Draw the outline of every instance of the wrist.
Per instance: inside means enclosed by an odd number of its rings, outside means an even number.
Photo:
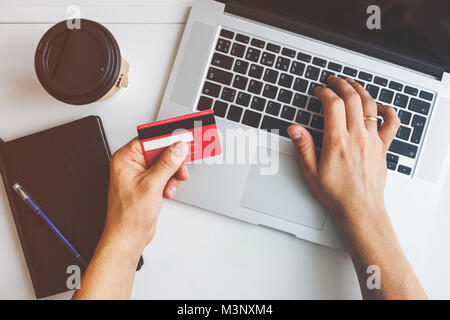
[[[129,234],[116,228],[106,225],[101,238],[100,243],[103,247],[111,249],[122,257],[120,259],[124,259],[136,265],[145,247],[145,243],[139,238]]]

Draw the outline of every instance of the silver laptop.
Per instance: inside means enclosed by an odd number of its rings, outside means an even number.
[[[198,0],[194,2],[158,117],[162,119],[208,109],[214,110],[223,148],[222,160],[212,164],[190,165],[191,179],[178,191],[177,200],[237,219],[285,232],[309,241],[341,249],[343,244],[332,218],[310,192],[301,175],[296,157],[286,130],[292,123],[300,123],[310,130],[317,146],[321,146],[323,127],[323,107],[312,91],[315,86],[324,86],[328,75],[353,78],[364,86],[378,103],[393,106],[398,113],[402,124],[387,156],[388,180],[386,191],[387,207],[399,237],[410,257],[419,252],[439,198],[449,161],[448,148],[450,137],[450,30],[450,22],[445,14],[449,9],[449,1],[425,1],[408,4],[404,1],[391,1],[384,7],[372,7],[359,0],[334,1],[262,0],[255,1],[245,0],[226,1]],[[257,132],[257,143],[246,147],[245,161],[224,161],[231,152],[241,154],[229,140],[252,131]],[[260,154],[266,154],[278,160],[275,174],[262,174],[268,165],[257,160]],[[413,18],[421,12],[421,19]]]

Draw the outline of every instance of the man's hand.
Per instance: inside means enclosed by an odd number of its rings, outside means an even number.
[[[150,169],[146,169],[144,157],[138,139],[134,140],[114,154],[111,160],[111,172],[108,201],[108,211],[106,224],[101,238],[94,255],[83,277],[80,290],[75,293],[74,299],[125,299],[130,297],[135,272],[139,258],[145,246],[151,241],[154,236],[163,197],[170,198],[174,196],[182,181],[188,180],[188,172],[183,163],[188,153],[188,144],[180,142],[167,149]]]

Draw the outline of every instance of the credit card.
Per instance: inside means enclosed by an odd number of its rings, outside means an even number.
[[[204,111],[142,125],[137,127],[138,135],[145,159],[147,167],[150,167],[159,157],[166,148],[177,142],[182,141],[188,143],[189,147],[189,152],[185,162],[189,162],[219,155],[222,153],[213,110]]]

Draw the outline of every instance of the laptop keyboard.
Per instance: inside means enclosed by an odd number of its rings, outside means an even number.
[[[204,81],[197,105],[199,111],[213,109],[216,116],[251,127],[270,131],[277,129],[281,136],[288,138],[287,129],[292,123],[299,123],[309,130],[317,146],[321,148],[324,125],[323,106],[313,93],[315,86],[326,86],[326,81],[329,75],[335,75],[342,78],[353,78],[363,86],[378,103],[393,106],[401,121],[401,125],[387,155],[387,168],[405,175],[412,175],[417,159],[420,145],[424,138],[425,131],[435,94],[376,74],[351,67],[344,64],[237,32],[225,29],[221,29]],[[378,125],[382,123],[380,118]]]

